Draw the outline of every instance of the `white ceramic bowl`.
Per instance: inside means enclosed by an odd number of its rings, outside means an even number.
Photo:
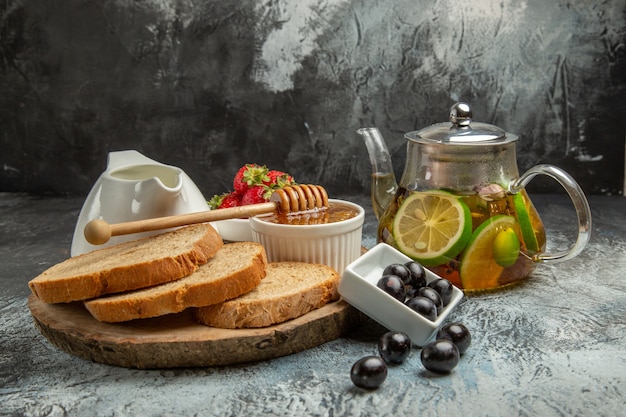
[[[453,285],[453,296],[449,303],[441,312],[434,322],[421,315],[380,289],[376,285],[385,267],[392,263],[405,263],[412,260],[388,244],[380,243],[351,264],[347,266],[340,281],[338,291],[343,299],[388,329],[394,331],[400,331],[406,333],[411,339],[412,343],[418,346],[424,346],[435,334],[448,317],[452,310],[456,307],[463,297],[463,292]],[[428,283],[440,277],[426,269]]]
[[[331,223],[310,225],[294,225],[271,223],[255,217],[250,218],[253,240],[264,245],[269,262],[286,261],[296,261],[325,264],[333,268],[341,275],[345,267],[361,255],[362,228],[364,220],[364,209],[359,205],[346,201],[329,199],[330,203],[346,205],[354,209],[358,212],[357,216],[343,221]]]
[[[252,232],[249,219],[227,219],[213,222],[223,240],[236,242],[243,241],[252,241]]]

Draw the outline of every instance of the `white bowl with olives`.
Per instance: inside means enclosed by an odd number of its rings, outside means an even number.
[[[448,281],[426,269],[396,249],[384,243],[380,243],[346,267],[341,278],[338,290],[342,298],[368,316],[390,330],[404,332],[409,336],[413,344],[420,346],[426,345],[444,323],[463,297],[463,292]]]

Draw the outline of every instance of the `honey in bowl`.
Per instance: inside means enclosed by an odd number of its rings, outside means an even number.
[[[324,264],[334,268],[340,275],[348,264],[361,256],[362,226],[364,222],[365,212],[362,207],[349,201],[329,199],[327,208],[305,213],[275,216],[274,214],[250,217],[250,223],[253,241],[260,243],[266,248],[268,262],[294,261]]]
[[[358,211],[348,205],[333,201],[329,201],[329,206],[325,208],[285,214],[277,213],[266,215],[256,217],[263,221],[277,224],[296,225],[309,225],[333,223],[339,222],[358,216]]]

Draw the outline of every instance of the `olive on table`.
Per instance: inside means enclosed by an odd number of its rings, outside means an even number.
[[[353,364],[350,373],[351,380],[356,387],[370,390],[378,388],[385,380],[387,376],[387,367],[383,359],[377,356],[367,356],[360,359]]]
[[[421,356],[421,361],[423,365],[427,370],[438,373],[450,373],[457,365],[460,358],[460,354],[458,349],[454,343],[446,339],[438,339],[428,344],[422,349]]]
[[[457,322],[451,322],[453,323],[448,323],[441,327],[437,334],[436,339],[446,339],[452,341],[456,345],[458,349],[460,354],[462,354],[467,350],[471,343],[471,334],[465,325],[461,323]]]
[[[393,364],[400,364],[404,362],[411,352],[412,342],[408,335],[402,332],[396,331],[389,331],[382,335],[378,343],[378,350],[380,355],[386,363]]]

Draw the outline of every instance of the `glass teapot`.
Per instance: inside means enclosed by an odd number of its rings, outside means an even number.
[[[490,124],[473,122],[471,107],[465,103],[457,103],[450,108],[450,121],[405,134],[407,141],[407,158],[400,184],[396,182],[390,156],[380,132],[375,128],[364,128],[357,130],[365,141],[372,165],[372,204],[379,223],[377,241],[390,244],[431,270],[466,291],[490,290],[512,285],[530,276],[538,263],[563,261],[577,256],[589,242],[591,227],[591,215],[588,203],[581,188],[571,176],[559,168],[545,164],[535,166],[520,176],[517,169],[515,145],[518,137]],[[536,175],[547,175],[561,184],[571,198],[577,214],[578,230],[577,239],[569,249],[553,254],[546,253],[546,236],[543,223],[524,188]]]

